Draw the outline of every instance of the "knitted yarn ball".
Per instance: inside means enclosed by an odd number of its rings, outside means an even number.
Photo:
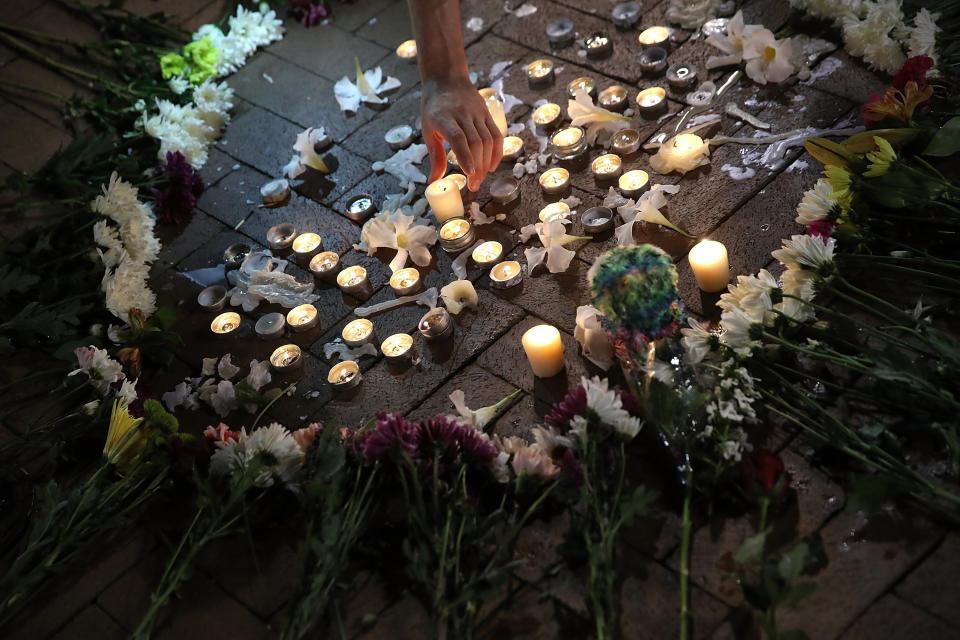
[[[648,244],[638,246],[618,247],[602,255],[588,272],[594,305],[603,313],[617,343],[632,345],[658,340],[676,332],[684,322],[684,314],[677,292],[678,275],[670,257],[660,249]]]

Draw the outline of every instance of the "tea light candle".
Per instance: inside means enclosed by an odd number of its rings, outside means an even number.
[[[286,322],[290,325],[294,332],[303,332],[313,328],[318,324],[319,318],[318,312],[315,306],[311,304],[304,304],[293,308],[287,313]]]
[[[225,337],[233,335],[236,330],[241,326],[241,316],[235,312],[225,312],[215,317],[210,326],[212,332],[219,337]]]
[[[494,89],[490,88],[486,88],[479,91],[486,104],[487,108],[502,136],[506,136],[507,132],[507,127],[506,118],[503,105]]]
[[[630,1],[616,5],[612,11],[612,16],[614,24],[618,27],[627,29],[633,27],[639,19],[641,10],[640,4],[634,1]]]
[[[546,171],[539,176],[539,181],[542,191],[548,195],[556,195],[561,194],[569,188],[569,172],[565,169],[561,167],[554,167]]]
[[[376,211],[376,207],[373,198],[370,194],[363,193],[353,196],[347,203],[345,213],[352,220],[358,222],[363,221]]]
[[[532,88],[541,87],[552,83],[555,78],[555,66],[550,60],[544,59],[539,59],[532,62],[526,66],[526,74],[528,81],[528,85]]]
[[[451,253],[461,251],[471,245],[474,241],[474,231],[470,222],[463,218],[455,218],[449,220],[442,225],[439,232],[439,240],[441,247],[446,251]]]
[[[622,157],[635,153],[639,149],[640,143],[640,135],[638,131],[634,129],[625,129],[615,132],[611,139],[611,149]]]
[[[695,66],[688,64],[675,64],[668,69],[666,73],[667,81],[671,88],[679,91],[691,89],[695,86],[697,79],[697,72]]]
[[[549,325],[538,325],[524,332],[522,339],[522,345],[535,376],[542,378],[548,378],[558,374],[565,368],[561,336],[558,329]]]
[[[576,97],[576,92],[581,89],[587,93],[590,97],[596,97],[596,84],[590,77],[579,77],[568,84],[567,91],[570,98],[575,99]]]
[[[464,214],[464,209],[459,187],[457,183],[447,178],[442,178],[428,185],[425,191],[425,195],[437,221],[441,223],[453,218],[462,218]]]
[[[442,307],[437,307],[427,312],[421,319],[418,325],[418,329],[422,336],[429,342],[435,342],[449,337],[453,332],[454,328],[454,324],[448,311]]]
[[[473,250],[471,257],[476,264],[482,267],[488,267],[499,261],[503,253],[503,247],[501,243],[496,241],[488,241],[482,243]]]
[[[663,47],[656,46],[645,49],[638,57],[638,63],[644,75],[651,76],[656,76],[664,73],[667,67],[667,51]]]
[[[280,178],[269,182],[263,185],[260,190],[262,204],[266,206],[271,206],[276,205],[286,200],[290,195],[290,188],[289,183],[285,178]]]
[[[446,176],[446,179],[450,180],[456,183],[459,189],[461,196],[464,196],[467,189],[467,179],[465,175],[458,173],[451,173]]]
[[[560,201],[549,204],[541,209],[538,215],[541,222],[548,222],[554,220],[567,218],[571,212],[569,205],[561,201]]]
[[[506,204],[512,202],[519,196],[520,192],[519,180],[511,176],[501,176],[494,179],[491,183],[489,188],[490,194],[494,201],[501,204]]]
[[[636,99],[639,113],[643,118],[654,118],[667,109],[666,90],[661,87],[650,87],[639,92]]]
[[[363,266],[355,265],[342,270],[337,276],[336,280],[339,287],[344,293],[351,294],[360,294],[364,293],[368,285],[368,281],[366,269]]]
[[[559,160],[569,159],[578,155],[586,149],[584,130],[579,127],[568,127],[557,132],[551,138],[554,156]]]
[[[251,251],[250,245],[243,243],[236,243],[229,246],[224,252],[223,257],[226,271],[239,269]]]
[[[492,288],[497,289],[503,289],[514,286],[521,282],[523,275],[521,265],[516,261],[505,261],[494,266],[491,270],[489,276]]]
[[[539,131],[547,131],[552,129],[559,125],[561,117],[561,110],[560,106],[554,103],[545,103],[534,110],[532,117],[533,122]]]
[[[336,391],[343,391],[355,387],[360,381],[362,377],[359,366],[355,361],[347,360],[339,363],[333,366],[328,373],[328,383],[332,385]]]
[[[289,344],[276,348],[270,356],[270,363],[273,370],[279,373],[283,373],[288,372],[301,365],[303,361],[301,348],[293,344]]]
[[[213,285],[205,288],[198,294],[197,301],[199,306],[206,311],[219,311],[224,307],[226,300],[226,288],[221,285]]]
[[[322,250],[322,239],[318,234],[309,232],[301,234],[293,241],[292,248],[297,260],[303,262],[308,262],[311,258]]]
[[[417,45],[415,40],[411,39],[400,44],[396,49],[396,55],[401,58],[407,60],[408,62],[412,62],[416,59],[417,53]]]
[[[659,173],[664,174],[674,171],[685,173],[708,163],[709,147],[697,134],[686,133],[678,135],[662,144],[656,155],[650,158],[651,169]]]
[[[410,145],[415,135],[414,129],[408,125],[399,125],[387,131],[384,138],[392,150],[396,151],[405,148]]]
[[[584,212],[581,218],[581,222],[586,232],[595,234],[607,231],[613,227],[614,221],[614,215],[612,210],[606,207],[600,206],[590,208]]]
[[[266,314],[259,318],[255,324],[255,332],[260,339],[267,340],[274,339],[280,337],[283,333],[286,323],[283,313],[276,312]]]
[[[614,154],[605,154],[594,159],[591,165],[591,169],[595,179],[599,181],[610,180],[619,176],[622,171],[622,161],[620,157]]]
[[[372,341],[375,336],[374,331],[374,327],[371,321],[365,318],[359,318],[351,321],[342,329],[341,336],[345,343],[352,348],[360,347]]]
[[[413,338],[409,334],[403,333],[398,333],[390,336],[381,343],[381,350],[387,361],[390,364],[406,362],[410,360],[413,354]]]
[[[315,277],[325,280],[332,280],[340,270],[339,254],[331,251],[326,251],[318,254],[311,259],[308,268]]]
[[[522,139],[516,136],[508,136],[503,139],[502,154],[503,160],[510,161],[516,161],[522,153],[524,148]]]
[[[415,268],[409,267],[397,271],[393,273],[389,281],[390,286],[396,295],[400,296],[412,294],[420,288],[421,284],[421,279],[419,271]]]
[[[584,47],[589,58],[594,59],[600,59],[608,57],[613,53],[613,44],[612,40],[608,34],[603,32],[596,32],[587,37],[584,41]]]
[[[666,49],[669,43],[670,31],[668,28],[661,26],[653,26],[642,31],[638,36],[638,41],[643,48],[647,48],[656,46]]]
[[[703,240],[692,248],[688,255],[688,259],[699,287],[706,292],[721,292],[727,288],[730,278],[727,251],[722,243],[710,240]]]
[[[625,110],[627,103],[627,89],[620,85],[613,85],[600,92],[597,99],[599,106],[614,112],[621,112]]]
[[[295,227],[289,223],[281,223],[270,228],[267,233],[266,238],[271,249],[276,250],[284,250],[289,248],[297,236]]]
[[[620,176],[618,183],[619,188],[623,197],[628,198],[635,198],[642,194],[646,189],[649,183],[649,175],[644,170],[631,170]]]
[[[546,32],[550,45],[556,48],[561,48],[567,46],[572,43],[575,37],[574,26],[571,20],[564,19],[549,23],[546,27]]]

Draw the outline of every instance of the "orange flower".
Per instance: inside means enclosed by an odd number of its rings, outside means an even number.
[[[932,97],[934,90],[932,86],[926,86],[921,90],[915,81],[906,82],[903,92],[890,86],[881,100],[868,102],[862,109],[861,114],[864,121],[870,124],[887,119],[894,119],[909,123],[916,108],[925,103]]]

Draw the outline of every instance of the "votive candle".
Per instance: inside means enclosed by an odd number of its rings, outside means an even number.
[[[328,383],[332,385],[336,391],[349,389],[360,383],[361,375],[359,366],[355,361],[347,360],[339,363],[333,366],[328,373]]]
[[[661,26],[653,26],[642,31],[638,36],[638,40],[643,48],[647,48],[656,46],[664,48],[668,45],[670,34],[669,28]]]
[[[503,253],[503,247],[501,243],[496,241],[488,241],[482,243],[473,250],[472,255],[473,261],[480,266],[485,267],[489,266],[499,261]]]
[[[241,316],[235,312],[225,312],[215,317],[210,326],[212,332],[218,336],[224,337],[230,335],[240,327],[241,323]]]
[[[428,185],[425,191],[426,198],[438,222],[442,223],[450,219],[464,216],[464,208],[459,187],[456,182],[447,178],[442,178]]]
[[[636,169],[627,172],[620,176],[618,183],[622,196],[628,198],[635,198],[644,192],[649,182],[649,176],[646,171]]]
[[[548,325],[538,325],[524,332],[522,339],[522,345],[535,376],[542,378],[548,378],[556,375],[564,369],[564,360],[561,336],[558,328]]]
[[[351,294],[358,294],[364,292],[368,284],[367,273],[364,267],[357,265],[342,270],[337,277],[337,284],[344,293]]]
[[[381,343],[381,350],[388,363],[399,363],[408,360],[412,357],[413,343],[413,338],[409,334],[403,333],[400,333],[391,335]]]
[[[520,263],[516,261],[504,261],[494,266],[491,270],[489,275],[491,283],[491,287],[497,289],[502,289],[516,285],[522,280],[523,274]]]
[[[620,157],[614,154],[603,154],[592,161],[591,168],[592,172],[596,180],[611,180],[621,174],[622,170],[622,161]]]
[[[559,105],[548,102],[536,108],[532,116],[535,126],[544,131],[550,130],[559,124],[561,115],[561,109]]]
[[[663,112],[667,108],[666,91],[661,87],[650,87],[639,92],[636,99],[638,111],[642,117],[649,118]]]
[[[415,268],[409,267],[397,271],[393,273],[389,281],[390,286],[396,295],[401,296],[411,294],[420,288],[421,282],[420,272]]]
[[[531,87],[542,86],[551,83],[554,79],[554,64],[550,60],[544,59],[538,59],[527,65],[526,72],[528,83]]]
[[[516,136],[508,136],[503,139],[502,154],[503,160],[510,161],[514,161],[518,159],[524,150],[523,140]]]
[[[592,97],[596,96],[596,84],[590,77],[579,77],[569,83],[567,88],[569,97],[575,99],[578,90],[582,90]]]
[[[396,55],[401,58],[411,62],[416,59],[417,53],[417,45],[415,40],[411,39],[400,44],[396,49]]]
[[[374,327],[371,321],[365,318],[357,318],[345,325],[341,333],[341,337],[347,345],[353,348],[359,347],[372,341],[374,337]]]
[[[290,344],[279,347],[274,350],[269,359],[271,366],[275,371],[283,373],[289,371],[302,364],[302,351],[297,345]]]
[[[563,193],[569,186],[569,171],[561,167],[554,167],[546,171],[540,175],[539,180],[542,189],[545,194],[552,195]]]
[[[318,312],[315,306],[311,304],[304,304],[293,308],[287,313],[286,320],[287,324],[292,328],[294,332],[303,332],[311,329],[317,325],[319,320]]]
[[[612,85],[599,93],[597,101],[600,106],[610,111],[619,112],[625,110],[627,103],[627,89],[621,85]]]
[[[308,267],[315,277],[327,280],[332,280],[339,271],[340,267],[339,255],[335,252],[331,251],[326,251],[316,254],[310,261]]]
[[[714,293],[723,291],[727,288],[730,278],[728,259],[726,247],[722,243],[711,240],[703,240],[690,250],[688,259],[699,287],[704,291]]]
[[[301,234],[294,239],[292,246],[293,252],[298,260],[304,262],[308,262],[311,258],[322,250],[322,238],[318,234],[309,232]]]

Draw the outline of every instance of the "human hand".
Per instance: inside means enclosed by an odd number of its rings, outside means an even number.
[[[477,192],[486,174],[495,170],[501,160],[503,138],[478,91],[467,78],[454,78],[431,79],[423,83],[422,106],[422,131],[431,161],[430,183],[442,177],[446,167],[446,158],[442,140],[447,140],[468,180],[468,189]]]

